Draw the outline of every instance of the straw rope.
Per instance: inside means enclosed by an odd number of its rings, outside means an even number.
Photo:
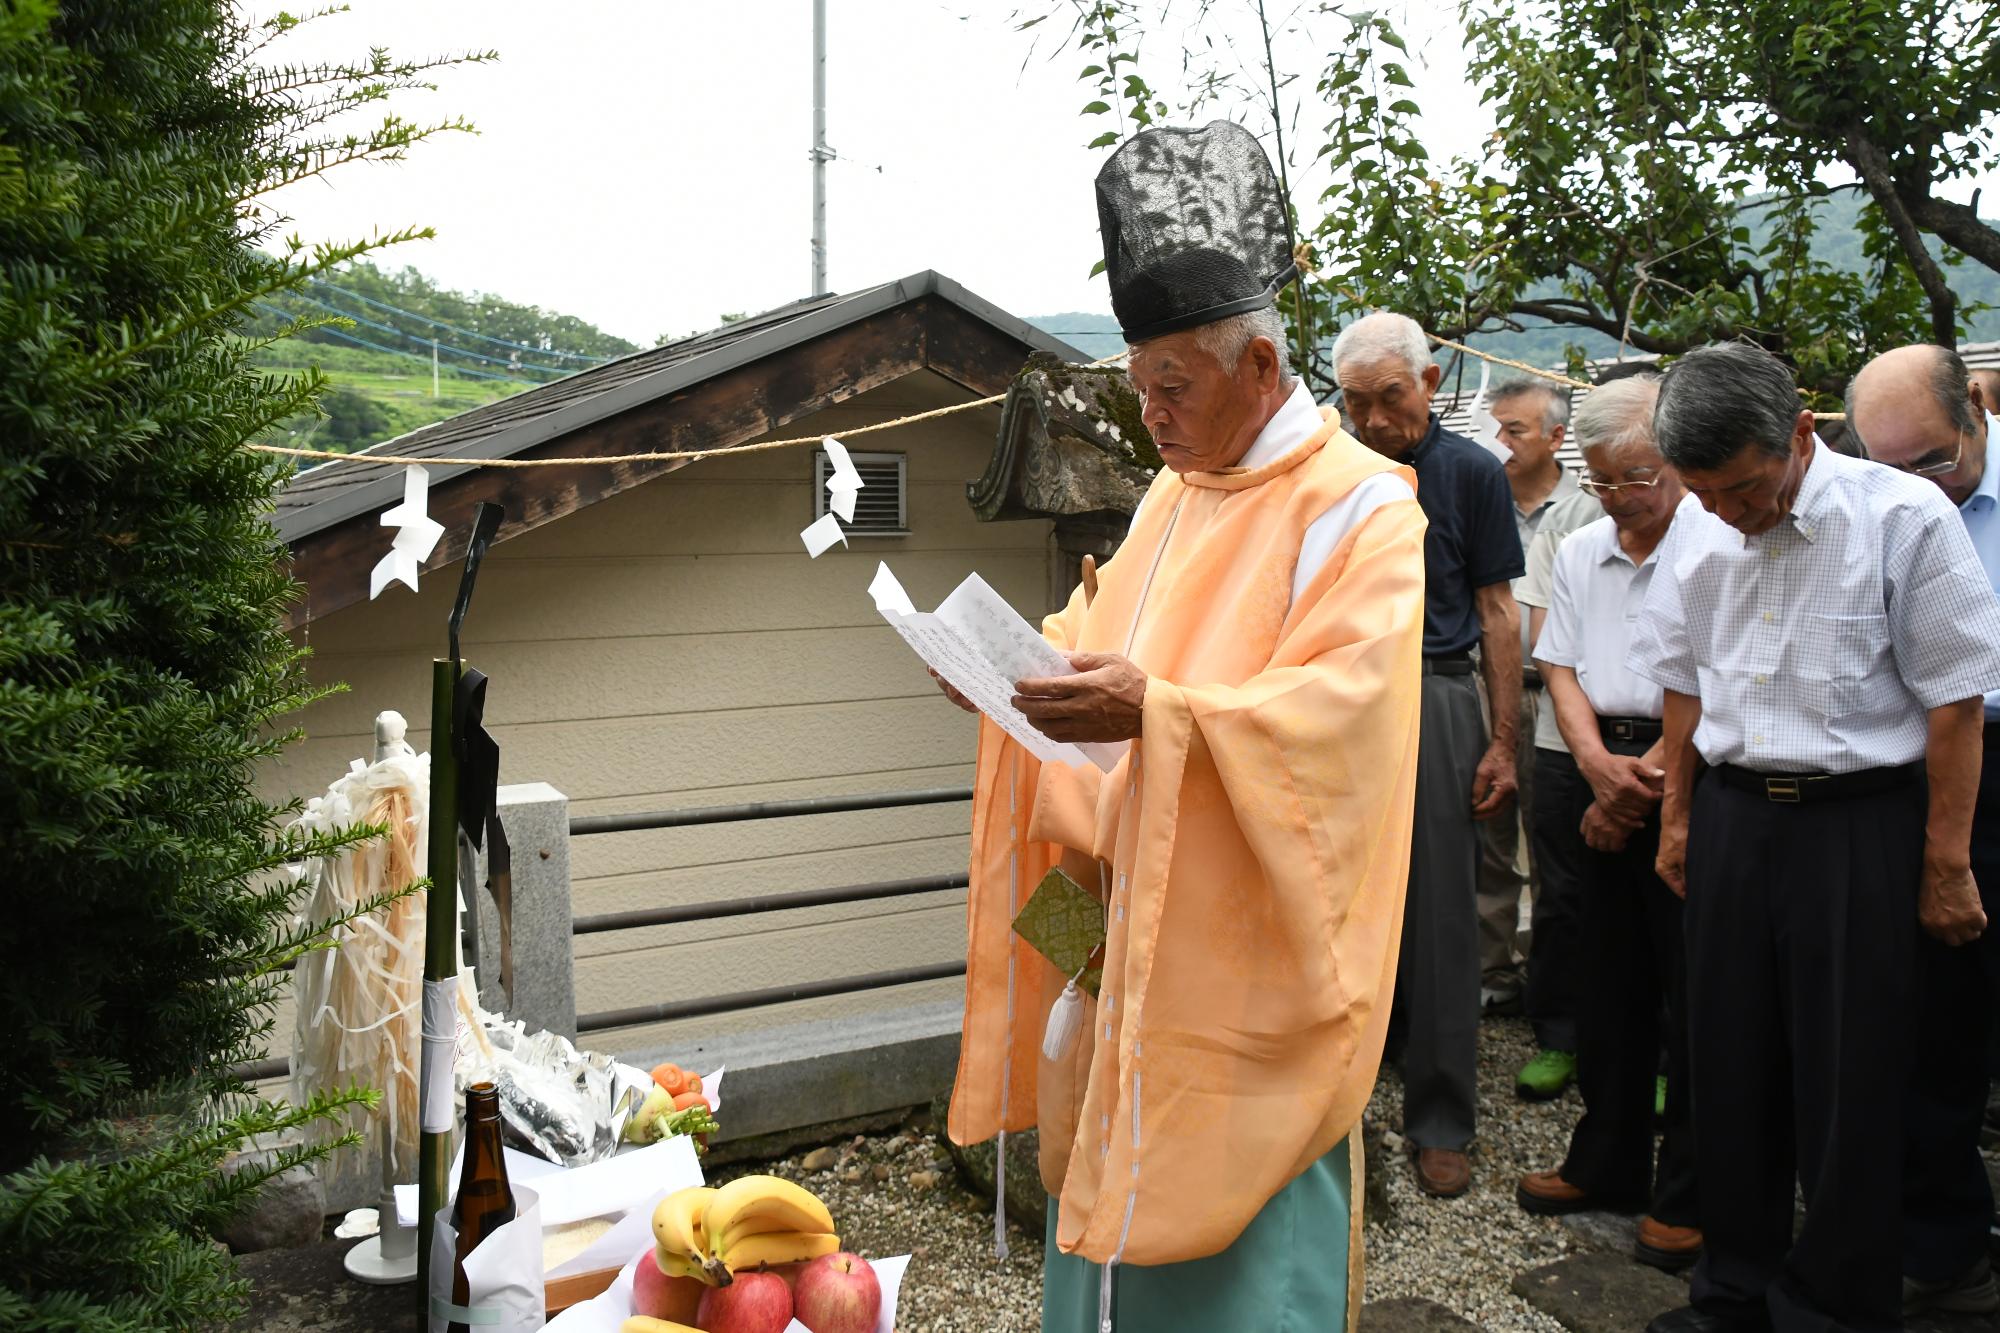
[[[443,456],[392,456],[245,443],[244,449],[271,454],[352,463],[374,463],[403,466],[534,467],[625,464],[661,461],[691,462],[724,455],[730,456],[823,442],[826,438],[844,439],[868,433],[888,430],[1002,402],[1007,396],[1005,392],[841,431],[687,451],[657,451],[623,454],[529,459],[507,458],[478,459]],[[1083,368],[1097,368],[1123,360],[1125,352],[1084,364]]]

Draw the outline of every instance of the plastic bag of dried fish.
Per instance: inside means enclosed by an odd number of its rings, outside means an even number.
[[[524,1024],[475,1008],[480,1034],[461,1030],[456,1075],[461,1093],[473,1082],[491,1080],[499,1092],[502,1115],[514,1139],[551,1161],[572,1168],[601,1160],[615,1153],[624,1122],[637,1107],[639,1098],[613,1075],[611,1056],[579,1050],[561,1035],[546,1031],[526,1032]]]

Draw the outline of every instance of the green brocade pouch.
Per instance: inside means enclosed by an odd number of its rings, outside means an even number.
[[[1060,868],[1054,868],[1044,877],[1012,923],[1013,930],[1064,975],[1096,998],[1102,978],[1102,965],[1090,966],[1091,958],[1106,941],[1103,903]]]

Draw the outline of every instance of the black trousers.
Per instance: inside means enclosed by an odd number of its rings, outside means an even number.
[[[1686,1021],[1682,900],[1654,872],[1661,826],[1656,814],[1615,854],[1582,848],[1584,876],[1579,958],[1583,978],[1578,1023],[1578,1084],[1585,1106],[1560,1173],[1564,1180],[1612,1206],[1644,1209],[1664,1224],[1686,1227],[1698,1226]],[[1668,1099],[1656,1170],[1654,1150],[1655,1083],[1662,1045],[1667,1053]],[[1642,755],[1647,742],[1608,742],[1614,753]]]
[[[1922,783],[1851,798],[1784,805],[1722,784],[1712,772],[1697,785],[1691,814],[1685,910],[1699,1212],[1706,1246],[1692,1283],[1694,1304],[1708,1312],[1779,1332],[1892,1329],[1901,1327],[1901,1105],[1910,1062],[1908,1035],[1926,799]],[[1803,1187],[1807,1217],[1794,1241],[1794,1175]]]
[[[1583,982],[1581,948],[1585,846],[1578,825],[1594,796],[1572,756],[1566,752],[1537,747],[1534,752],[1535,803],[1531,830],[1531,853],[1540,879],[1532,910],[1532,934],[1525,992],[1525,1008],[1541,1048],[1575,1053],[1578,1049],[1577,1015]]]
[[[1938,1282],[1960,1275],[1986,1254],[1995,1204],[1978,1145],[1987,1094],[1996,1000],[2000,993],[2000,746],[1985,754],[1972,838],[1972,867],[1989,924],[1985,933],[1974,943],[1952,948],[1919,931],[1915,980],[1914,1064],[1905,1105],[1903,1273],[1915,1279]]]
[[[1427,674],[1422,678],[1421,721],[1412,851],[1388,1044],[1400,1062],[1404,1086],[1404,1135],[1419,1147],[1465,1150],[1475,1133],[1480,973],[1476,888],[1479,853],[1478,826],[1471,817],[1471,786],[1487,737],[1476,688],[1470,675]]]

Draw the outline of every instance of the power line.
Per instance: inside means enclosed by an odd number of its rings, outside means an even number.
[[[297,292],[289,292],[288,297],[310,303],[339,316],[382,331],[413,340],[426,347],[431,345],[432,340],[342,309],[331,304]],[[438,351],[468,357],[517,370],[529,370],[561,377],[576,373],[576,370],[525,364],[512,359],[493,357],[441,342],[437,344]]]
[[[586,361],[601,364],[616,358],[610,357],[537,348],[445,323],[433,317],[412,312],[344,288],[323,279],[315,278],[312,283],[353,300],[423,323],[508,348],[551,357]]]
[[[317,331],[366,348],[428,364],[429,356],[387,346],[330,327],[320,326]],[[476,370],[468,367],[451,366],[455,375],[519,384],[530,387],[540,387],[537,382],[522,380],[515,377]],[[289,320],[297,316],[266,302],[257,302],[259,306],[270,313]]]

